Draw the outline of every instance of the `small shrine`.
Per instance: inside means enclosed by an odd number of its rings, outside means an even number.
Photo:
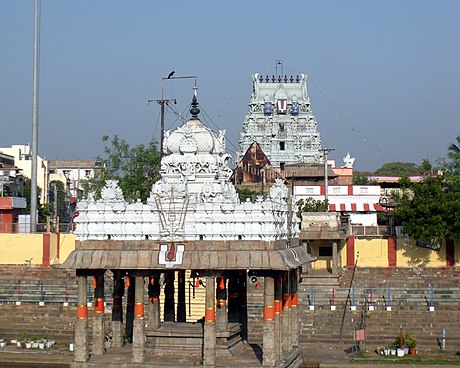
[[[302,363],[298,341],[297,293],[301,266],[312,261],[305,247],[299,245],[294,203],[288,193],[288,189],[281,179],[276,179],[267,198],[260,196],[253,202],[240,202],[234,186],[229,181],[232,172],[227,163],[229,156],[226,152],[225,131],[213,132],[200,121],[196,93],[192,100],[191,118],[175,131],[165,133],[160,179],[153,185],[147,203],[126,201],[116,181],[107,181],[98,200],[91,195],[78,203],[75,233],[77,237],[76,248],[61,267],[75,269],[78,280],[78,300],[75,336],[74,367],[127,366],[151,367],[168,366],[229,366],[300,367]],[[248,334],[247,296],[250,285],[257,288],[260,298],[253,323],[258,326],[260,355],[245,341]],[[192,321],[190,298],[196,287],[205,290],[201,307]],[[111,311],[105,307],[108,275],[112,278],[110,287],[112,303]],[[111,344],[105,342],[109,331],[111,336]]]

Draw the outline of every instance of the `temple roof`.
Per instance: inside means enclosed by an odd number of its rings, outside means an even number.
[[[247,269],[258,270],[288,270],[316,260],[308,254],[305,247],[300,246],[292,248],[277,250],[252,249],[227,251],[215,250],[190,250],[184,249],[181,255],[180,263],[173,261],[162,263],[162,249],[143,249],[121,250],[91,249],[79,249],[72,252],[64,263],[58,267],[62,268],[79,269],[128,269],[132,270],[159,269],[189,269],[198,270],[202,269],[225,270]],[[178,248],[182,244],[177,244]]]

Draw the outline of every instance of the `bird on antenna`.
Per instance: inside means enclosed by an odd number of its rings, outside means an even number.
[[[170,79],[175,73],[174,69],[173,71],[172,71],[169,73],[167,78]]]

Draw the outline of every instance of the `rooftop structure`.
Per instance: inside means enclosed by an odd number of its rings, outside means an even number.
[[[229,156],[225,150],[225,131],[215,133],[201,123],[197,99],[193,96],[191,118],[174,132],[165,132],[164,155],[161,162],[161,179],[154,184],[147,202],[126,203],[116,181],[107,181],[98,201],[92,196],[78,203],[75,233],[78,239],[75,251],[71,253],[62,267],[76,269],[79,288],[79,304],[75,326],[75,366],[99,367],[98,355],[104,355],[104,274],[108,269],[113,272],[114,301],[112,311],[112,348],[121,347],[122,327],[132,343],[132,363],[157,367],[166,353],[178,358],[201,361],[207,366],[216,366],[216,359],[231,357],[229,366],[248,366],[240,358],[244,349],[255,355],[242,340],[249,333],[247,303],[249,285],[263,285],[263,294],[259,293],[258,309],[252,312],[263,316],[263,337],[263,367],[298,367],[302,364],[298,341],[297,291],[299,279],[299,267],[311,261],[305,247],[298,245],[298,230],[287,188],[281,179],[276,179],[267,198],[258,197],[254,203],[249,201],[241,203],[234,187],[229,181],[232,172],[227,163]],[[199,279],[206,288],[206,295],[200,320],[189,321],[192,305],[186,306],[186,275],[190,299]],[[95,276],[92,356],[89,360],[87,290],[87,276]],[[160,322],[160,305],[163,301],[164,323]],[[144,296],[146,292],[149,296],[146,316]],[[128,290],[126,303],[122,303],[125,286]]]
[[[321,163],[323,156],[321,150],[321,142],[320,135],[317,129],[317,123],[310,106],[310,101],[307,90],[307,77],[304,73],[299,76],[265,76],[253,74],[253,92],[249,104],[248,113],[245,118],[239,140],[239,151],[236,158],[236,162],[240,161],[250,146],[255,141],[260,145],[263,151],[268,157],[272,166],[282,171],[285,165],[303,163]]]

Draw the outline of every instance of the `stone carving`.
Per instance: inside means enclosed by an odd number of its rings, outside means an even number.
[[[107,202],[124,201],[122,190],[119,188],[117,180],[107,180],[104,187],[102,188],[101,193],[101,198],[102,200]]]
[[[318,163],[321,159],[321,140],[317,128],[316,121],[311,111],[306,82],[308,77],[303,73],[295,83],[270,83],[260,79],[258,75],[253,75],[253,90],[258,92],[252,94],[248,107],[248,114],[245,118],[239,140],[239,149],[234,161],[239,162],[253,142],[257,142],[268,157],[273,167],[280,168],[282,162],[286,165],[302,162],[307,163]],[[285,99],[288,107],[286,110],[282,109],[282,114],[278,114],[277,101]],[[299,114],[292,114],[289,108],[293,101],[299,104]],[[283,144],[279,142],[293,142],[298,141],[302,142],[306,140],[312,140],[312,144],[306,145]],[[264,113],[264,103],[271,101],[273,109],[271,113]],[[277,129],[282,122],[285,127],[284,131]],[[302,161],[297,161],[300,156]]]
[[[342,168],[353,168],[353,163],[354,165],[355,158],[351,157],[349,152],[348,154],[344,157],[343,158],[344,166],[343,164]]]
[[[278,179],[270,192],[270,198],[257,197],[254,203],[250,202],[240,203],[235,187],[228,181],[232,173],[227,163],[230,156],[225,151],[225,131],[220,131],[216,134],[195,118],[187,122],[181,127],[165,135],[165,154],[161,163],[160,180],[153,184],[146,204],[140,202],[128,203],[124,201],[123,194],[116,181],[108,181],[102,192],[102,199],[97,201],[90,197],[85,201],[81,201],[77,207],[80,214],[75,220],[77,224],[75,234],[79,240],[92,239],[134,240],[155,239],[165,243],[199,239],[203,237],[212,240],[238,240],[242,233],[245,240],[259,240],[270,241],[285,238],[287,233],[288,213],[287,189],[282,180]],[[293,223],[292,232],[298,231]]]

